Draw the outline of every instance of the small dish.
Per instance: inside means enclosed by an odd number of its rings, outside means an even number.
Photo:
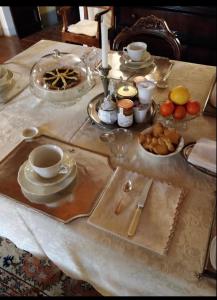
[[[43,187],[53,186],[59,183],[60,183],[68,177],[72,170],[72,168],[75,168],[76,163],[74,159],[65,153],[64,155],[63,162],[63,163],[66,167],[67,172],[65,173],[60,173],[56,176],[52,178],[44,178],[40,176],[35,172],[31,166],[29,161],[26,161],[24,168],[24,174],[26,179],[33,184],[36,185]]]
[[[138,137],[138,142],[140,150],[140,152],[146,155],[150,156],[154,158],[166,158],[171,157],[179,153],[182,149],[184,145],[184,138],[181,136],[179,143],[177,146],[175,151],[168,154],[164,155],[157,154],[150,152],[144,148],[141,144],[140,139],[140,137]],[[147,128],[141,132],[142,134],[151,133],[152,131],[153,126],[152,126],[148,128]]]
[[[40,133],[38,128],[36,127],[28,127],[30,128],[25,128],[22,133],[23,137],[26,139],[31,139],[37,137]]]
[[[27,179],[25,176],[24,172],[25,166],[27,162],[24,162],[21,166],[18,172],[18,176],[17,179],[20,186],[23,191],[28,193],[33,196],[49,196],[53,194],[57,193],[65,189],[68,185],[72,183],[72,181],[76,178],[77,172],[77,165],[75,164],[68,176],[62,181],[51,186],[42,186],[33,184],[29,181]]]
[[[212,266],[216,271],[216,235],[212,240],[210,248],[210,261]]]

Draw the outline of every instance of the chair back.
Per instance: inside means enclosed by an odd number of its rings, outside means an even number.
[[[83,7],[83,17],[81,13],[80,15],[82,20],[84,17],[84,19],[95,20],[95,17],[97,13],[101,12],[106,9],[110,9],[110,11],[104,15],[103,14],[102,18],[105,22],[108,27],[109,28],[113,28],[115,24],[114,7],[110,6],[93,6],[87,7],[89,6],[84,6],[80,8],[82,9]]]
[[[141,17],[131,28],[125,27],[115,38],[113,44],[113,50],[120,50],[128,44],[135,41],[142,41],[147,43],[147,49],[151,54],[160,56],[164,56],[173,59],[180,60],[181,58],[182,47],[180,42],[173,32],[169,28],[165,20],[159,18],[153,15],[145,17]]]

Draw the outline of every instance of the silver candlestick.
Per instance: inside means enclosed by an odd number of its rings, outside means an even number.
[[[102,82],[104,90],[104,97],[107,97],[108,95],[108,90],[109,80],[108,76],[110,69],[111,71],[111,67],[109,64],[107,68],[103,68],[101,65],[99,68],[99,73],[101,77]]]

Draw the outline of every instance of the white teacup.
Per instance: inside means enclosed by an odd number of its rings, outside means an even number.
[[[36,173],[42,177],[46,178],[50,178],[54,177],[60,173],[65,173],[68,171],[67,167],[63,165],[63,159],[64,153],[62,149],[59,146],[51,144],[45,144],[47,145],[42,145],[37,147],[33,149],[29,156],[29,161],[31,166]]]
[[[136,84],[138,90],[138,94],[139,102],[143,104],[150,104],[152,100],[152,98],[156,84],[152,81],[144,80],[145,81],[141,81]]]
[[[128,45],[128,46],[123,48],[123,52],[126,52],[130,58],[134,61],[141,61],[143,58],[147,50],[147,44],[143,42],[134,42],[129,44]]]
[[[141,104],[137,106],[135,106],[133,107],[134,115],[134,119],[136,123],[144,123],[146,118],[147,113],[149,109],[149,105]]]

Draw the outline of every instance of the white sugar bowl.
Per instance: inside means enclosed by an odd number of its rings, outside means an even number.
[[[105,98],[103,102],[100,106],[98,112],[99,119],[103,122],[107,124],[114,124],[117,120],[117,107],[116,103],[111,100],[110,100],[107,98]]]

